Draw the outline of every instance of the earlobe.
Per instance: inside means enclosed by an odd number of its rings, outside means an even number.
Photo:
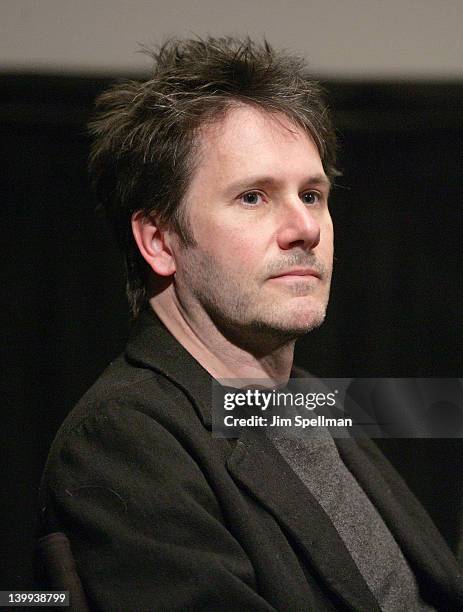
[[[176,269],[174,257],[169,245],[168,234],[168,230],[160,228],[155,219],[147,215],[141,210],[134,212],[131,221],[133,235],[141,255],[157,275],[164,276],[169,276],[175,273]]]

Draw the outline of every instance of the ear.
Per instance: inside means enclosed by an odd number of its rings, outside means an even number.
[[[168,230],[162,229],[157,225],[155,220],[147,215],[141,210],[134,212],[131,221],[133,235],[142,256],[155,273],[161,276],[169,276],[175,273],[176,269],[173,253],[169,245],[169,234]]]

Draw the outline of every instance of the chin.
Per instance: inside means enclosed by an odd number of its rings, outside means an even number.
[[[224,336],[233,342],[245,346],[250,346],[254,349],[262,349],[269,345],[281,345],[305,335],[318,327],[324,322],[326,313],[326,303],[314,303],[310,305],[306,302],[303,306],[299,304],[289,308],[287,303],[279,308],[274,304],[270,307],[263,307],[246,312],[232,311],[224,312],[225,309],[210,308],[208,313],[214,323]]]
[[[306,333],[320,326],[325,321],[327,304],[323,301],[322,303],[313,300],[312,303],[298,304],[293,304],[293,308],[288,308],[285,313],[282,308],[281,313],[275,313],[281,320],[280,327],[302,334]]]
[[[291,332],[298,336],[304,335],[308,333],[321,326],[325,319],[326,313],[317,312],[319,313],[312,313],[311,316],[305,317],[301,317],[299,320],[295,319],[290,323],[289,327]]]
[[[274,316],[265,321],[261,320],[256,326],[262,332],[266,331],[274,336],[278,336],[289,339],[293,338],[297,338],[306,334],[322,325],[326,316],[326,308],[321,308],[318,310],[314,310],[303,312],[288,313],[285,318]]]

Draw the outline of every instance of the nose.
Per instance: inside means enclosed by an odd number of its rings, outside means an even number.
[[[297,201],[288,201],[281,211],[281,219],[278,231],[277,238],[278,244],[281,249],[286,250],[296,247],[300,247],[307,251],[313,249],[320,243],[320,234],[321,230],[319,216],[315,211],[297,199]]]

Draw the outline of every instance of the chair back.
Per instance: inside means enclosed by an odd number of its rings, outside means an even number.
[[[47,587],[54,590],[69,591],[70,612],[90,612],[91,610],[80,579],[78,573],[74,557],[71,548],[69,540],[65,534],[61,532],[54,532],[42,537],[38,541],[38,554],[41,573],[47,583]]]

